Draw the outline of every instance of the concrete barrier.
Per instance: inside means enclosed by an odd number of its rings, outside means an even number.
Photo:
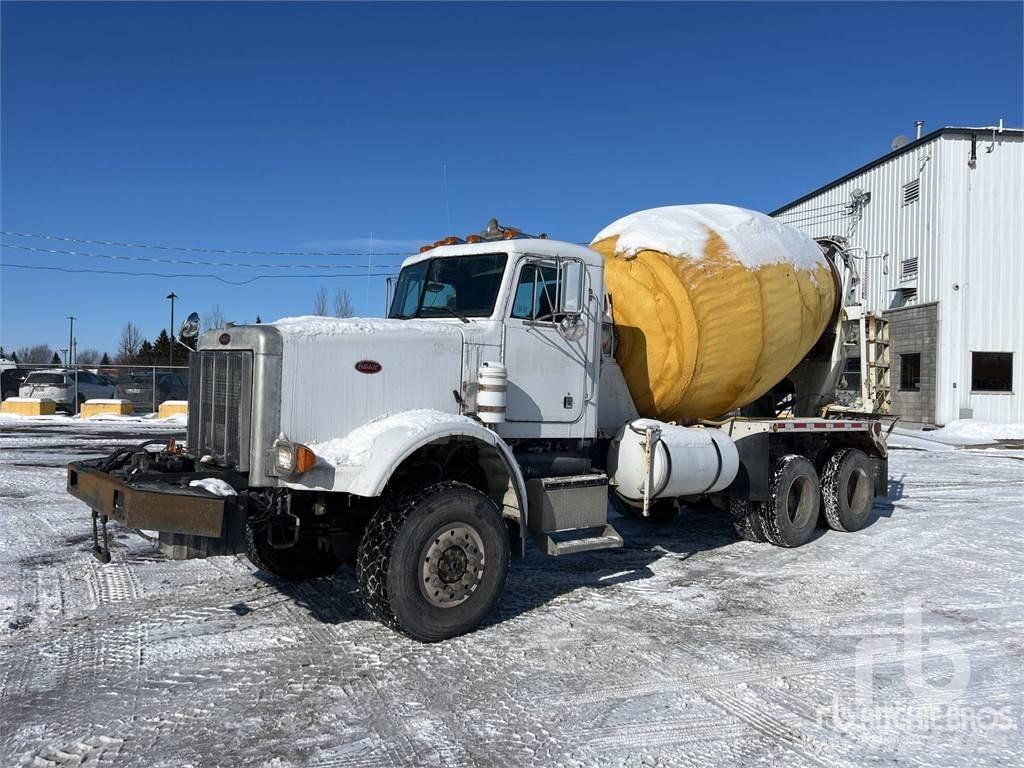
[[[26,416],[33,416],[54,415],[56,411],[56,402],[50,399],[33,398],[9,397],[0,404],[0,413],[14,414]]]
[[[120,399],[92,399],[87,401],[81,406],[79,414],[83,418],[87,418],[98,415],[112,414],[115,415],[131,415],[134,411],[134,406],[130,400]]]
[[[163,419],[180,414],[187,415],[188,409],[188,405],[187,401],[177,400],[170,400],[162,402],[159,406],[158,418]]]

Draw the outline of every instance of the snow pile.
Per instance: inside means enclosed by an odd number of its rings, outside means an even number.
[[[478,425],[468,417],[427,409],[417,409],[380,417],[357,428],[343,438],[337,438],[320,443],[313,443],[308,446],[324,463],[337,467],[365,465],[369,461],[375,440],[389,430],[404,429],[408,437],[419,435],[441,424],[454,422]]]
[[[196,487],[204,489],[208,492],[218,496],[225,497],[237,495],[237,491],[229,484],[223,480],[218,478],[202,478],[204,479],[194,480],[189,483],[189,487]]]
[[[1024,424],[1020,423],[998,424],[968,419],[952,421],[942,428],[933,430],[919,430],[896,427],[887,442],[892,447],[939,451],[954,450],[958,447],[990,445],[1001,440],[1024,440]]]
[[[86,401],[87,403],[94,404],[117,405],[129,404],[132,402],[127,399],[101,398],[94,398]]]
[[[170,406],[187,406],[189,401],[183,400],[166,400],[161,403],[161,405]]]
[[[969,419],[963,419],[950,422],[942,428],[928,433],[929,438],[948,438],[962,441],[962,444],[976,444],[989,443],[998,440],[1024,440],[1024,423],[1017,423],[997,424]]]
[[[154,419],[165,424],[176,424],[187,425],[187,414],[183,413],[176,413],[162,419],[158,418]]]
[[[643,250],[651,250],[694,261],[703,259],[709,236],[712,230],[721,237],[737,260],[750,270],[771,264],[790,263],[798,269],[828,268],[827,261],[816,243],[800,231],[758,212],[727,205],[701,204],[660,207],[631,214],[612,223],[598,233],[591,244],[617,235],[616,255],[630,257]]]
[[[405,320],[374,318],[336,318],[317,316],[300,316],[279,319],[272,324],[285,336],[293,339],[302,340],[325,336],[359,335],[364,336],[386,331],[418,331],[422,333],[443,333],[458,334],[458,329],[447,323],[441,323],[422,320]]]

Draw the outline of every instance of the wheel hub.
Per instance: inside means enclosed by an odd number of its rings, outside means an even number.
[[[478,586],[484,573],[484,553],[482,541],[476,530],[467,524],[459,523],[438,528],[425,547],[421,559],[421,591],[432,605],[448,608],[464,602]]]

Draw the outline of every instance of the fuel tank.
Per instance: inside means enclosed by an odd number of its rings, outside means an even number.
[[[606,287],[611,298],[617,340],[616,355],[639,415],[666,421],[712,418],[756,400],[786,376],[798,364],[824,332],[833,317],[840,294],[835,269],[814,241],[798,230],[757,212],[726,205],[701,204],[658,208],[637,212],[614,222],[597,234],[590,246],[604,255]]]

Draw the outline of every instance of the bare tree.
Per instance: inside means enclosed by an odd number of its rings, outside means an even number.
[[[39,344],[18,348],[15,352],[17,360],[22,363],[45,364],[50,363],[54,354],[53,348],[46,344]]]
[[[347,289],[343,288],[338,288],[334,295],[334,313],[335,317],[342,318],[353,317],[355,313],[353,303]]]
[[[218,303],[209,312],[204,315],[203,322],[203,326],[204,330],[210,330],[224,327],[226,321],[223,313]]]
[[[100,360],[102,353],[95,349],[89,348],[77,352],[76,359],[77,363],[84,366],[89,366],[96,365]]]
[[[133,362],[138,353],[142,340],[141,332],[133,323],[128,322],[122,330],[118,347],[117,362],[124,364]]]
[[[313,315],[326,316],[327,314],[327,310],[328,300],[326,288],[322,285],[314,297],[314,304]]]

